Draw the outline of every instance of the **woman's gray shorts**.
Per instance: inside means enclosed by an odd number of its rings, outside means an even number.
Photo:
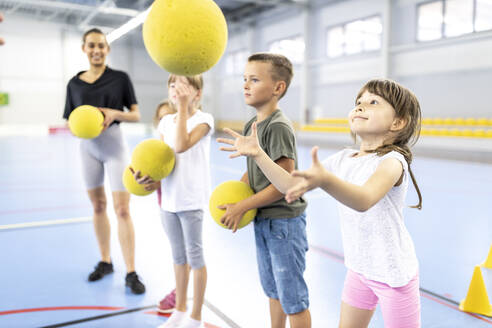
[[[114,124],[104,131],[97,137],[93,139],[82,139],[80,143],[80,149],[82,164],[83,177],[88,190],[96,188],[104,185],[104,170],[105,168],[109,178],[111,191],[126,191],[122,181],[122,177],[124,170],[129,163],[128,149],[124,141],[123,136],[119,124]]]

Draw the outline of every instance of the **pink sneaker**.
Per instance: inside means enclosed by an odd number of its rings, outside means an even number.
[[[172,313],[175,308],[176,291],[174,288],[169,294],[165,296],[165,298],[160,301],[159,304],[157,311],[160,313]]]

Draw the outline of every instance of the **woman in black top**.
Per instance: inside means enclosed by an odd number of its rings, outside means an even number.
[[[4,44],[4,40],[1,36],[0,38],[0,45],[3,45]],[[4,21],[3,20],[3,15],[0,11],[0,22]]]
[[[110,254],[110,225],[106,211],[107,202],[104,187],[104,173],[108,174],[112,191],[113,202],[118,224],[118,234],[124,260],[127,268],[126,285],[130,287],[133,293],[140,294],[145,292],[145,286],[140,282],[135,270],[135,241],[133,224],[130,216],[129,207],[130,194],[125,190],[122,181],[122,174],[129,161],[128,151],[119,126],[119,122],[136,122],[140,120],[140,115],[132,84],[127,74],[121,71],[113,70],[106,66],[105,62],[110,49],[104,34],[98,29],[91,29],[84,34],[82,49],[88,58],[90,66],[89,70],[80,72],[69,81],[67,88],[67,93],[65,109],[63,117],[67,120],[72,110],[81,105],[91,105],[99,108],[104,115],[104,129],[98,137],[91,139],[82,139],[80,146],[84,179],[93,208],[94,224],[95,231],[101,255],[101,260],[89,276],[89,281],[95,281],[100,279],[105,275],[113,272]],[[124,111],[125,106],[129,111]]]

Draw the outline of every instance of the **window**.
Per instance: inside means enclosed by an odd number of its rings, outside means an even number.
[[[330,57],[337,57],[343,55],[344,51],[344,31],[343,27],[335,27],[337,28],[333,28],[328,31],[327,50],[327,55]]]
[[[418,22],[417,41],[427,41],[450,37],[454,37],[479,31],[492,30],[492,0],[440,0],[422,4],[418,6]]]
[[[248,56],[248,52],[245,50],[238,50],[240,51],[236,51],[229,53],[226,57],[226,63],[225,61],[226,69],[226,75],[242,75],[244,71],[244,68],[246,64]]]
[[[445,6],[444,23],[444,33],[445,37],[451,37],[471,33],[473,32],[473,0],[447,0]]]
[[[371,51],[380,49],[382,43],[381,39],[382,33],[382,25],[380,17],[373,17],[375,18],[366,19],[364,22],[365,35],[363,40],[364,44],[364,51]]]
[[[377,16],[346,23],[344,25],[332,27],[327,30],[327,34],[326,53],[328,57],[333,58],[344,55],[348,55],[377,50],[381,48],[382,28],[381,18]]]
[[[364,22],[359,20],[351,23],[348,23],[345,27],[345,53],[351,55],[349,54],[354,54],[359,53],[363,51],[363,47],[364,33],[363,28]]]
[[[479,31],[492,30],[492,0],[476,0],[476,14],[474,23],[474,27],[475,31]]]
[[[418,6],[418,37],[417,35],[419,41],[427,41],[434,40],[442,38],[443,9],[443,4],[440,0],[439,2],[434,2]]]
[[[269,51],[273,53],[281,54],[285,56],[294,64],[298,64],[302,63],[304,59],[304,54],[305,46],[304,39],[300,36],[296,36],[298,37],[294,37],[275,41],[270,44]]]

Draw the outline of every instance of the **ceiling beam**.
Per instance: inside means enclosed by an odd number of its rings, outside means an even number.
[[[47,8],[61,10],[66,10],[88,12],[92,12],[95,10],[95,6],[84,5],[72,3],[62,2],[57,2],[42,0],[16,0],[15,3],[19,5],[28,5],[34,8]],[[115,15],[127,16],[131,17],[136,16],[140,11],[136,10],[124,8],[110,7],[105,8],[101,8],[100,13]]]
[[[18,3],[16,4],[10,9],[9,10],[7,13],[8,15],[9,13],[9,15],[14,13],[14,12],[22,5]]]
[[[104,2],[100,4],[97,8],[89,13],[86,17],[78,26],[79,29],[85,29],[93,18],[97,16],[100,12],[101,14],[101,10],[107,7],[111,4],[114,4],[112,0],[105,0]]]
[[[249,4],[266,5],[270,6],[275,5],[289,5],[302,3],[300,4],[305,4],[309,1],[307,0],[231,0],[234,2],[244,3]]]
[[[273,5],[278,4],[282,2],[282,0],[233,0],[233,2],[245,3],[250,4],[269,5]]]

